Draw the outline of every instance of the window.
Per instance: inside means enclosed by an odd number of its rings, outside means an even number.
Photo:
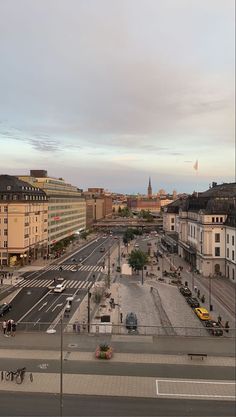
[[[174,231],[174,225],[171,225],[171,230]]]
[[[7,248],[8,244],[7,246],[7,241],[4,241],[4,248]]]
[[[232,250],[232,260],[234,260],[234,250]]]
[[[223,217],[220,217],[220,222],[223,222]]]
[[[4,224],[7,224],[8,223],[8,219],[6,218],[4,218]]]
[[[171,223],[174,223],[174,218],[171,218]]]
[[[220,256],[220,247],[215,247],[215,256]]]
[[[212,217],[212,223],[214,223],[215,219],[216,218]]]
[[[229,243],[229,234],[227,234],[227,243]]]
[[[229,248],[227,248],[227,258],[229,258]]]
[[[4,206],[4,211],[5,213],[8,212],[8,207],[6,206]]]
[[[232,278],[234,281],[235,277],[235,271],[236,270],[232,269]]]
[[[4,236],[7,236],[8,234],[8,230],[6,229],[4,229]]]
[[[220,235],[221,234],[217,233],[215,235],[215,242],[217,243],[218,242],[219,244],[220,240]]]
[[[216,218],[216,222],[218,223],[219,222],[219,218],[217,216]]]
[[[234,246],[234,236],[232,236],[232,246]]]

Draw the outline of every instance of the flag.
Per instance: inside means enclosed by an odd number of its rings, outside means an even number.
[[[197,159],[193,167],[197,172],[198,169],[198,161]]]

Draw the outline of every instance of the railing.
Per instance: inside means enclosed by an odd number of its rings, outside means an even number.
[[[148,326],[138,325],[137,330],[127,330],[124,323],[117,325],[109,323],[96,323],[92,322],[89,329],[91,334],[102,334],[125,335],[161,336],[172,337],[178,336],[179,337],[209,337],[218,339],[223,338],[231,338],[235,339],[236,335],[236,328],[220,328],[224,331],[222,336],[215,336],[211,335],[209,327],[208,330],[204,326],[197,328],[188,327]],[[21,322],[17,324],[17,333],[20,332],[47,332],[47,330],[51,328],[51,323],[39,323]],[[83,322],[83,323],[76,322],[72,324],[64,324],[64,333],[71,333],[84,334],[88,333],[88,324]],[[58,334],[60,331],[60,326],[59,323],[54,329]]]

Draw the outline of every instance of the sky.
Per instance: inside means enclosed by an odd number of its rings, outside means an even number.
[[[150,175],[154,193],[163,187],[166,191],[189,192],[206,190],[213,180],[219,183],[235,181],[235,151],[234,112],[235,86],[234,81],[235,59],[234,53],[235,23],[234,0],[10,0],[0,0],[0,174],[29,174],[29,169],[46,169],[51,177],[62,177],[70,183],[84,189],[88,187],[102,187],[111,191],[129,193],[146,192]],[[198,159],[198,171],[192,168]]]

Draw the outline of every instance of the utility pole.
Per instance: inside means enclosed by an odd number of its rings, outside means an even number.
[[[88,297],[88,304],[87,308],[88,312],[88,321],[87,319],[88,325],[88,333],[90,333],[90,303],[91,293],[89,288],[88,291],[88,295],[87,293]]]
[[[212,278],[210,273],[209,278],[209,310],[212,311],[213,309],[213,307],[211,303],[211,299],[212,283]]]
[[[61,315],[60,322],[61,333],[60,336],[60,417],[64,416],[63,415],[63,315]]]
[[[111,270],[110,265],[110,247],[109,245],[108,256],[108,287],[110,290],[110,268]]]
[[[120,251],[120,237],[118,240],[118,265],[120,269],[121,265],[121,257],[120,254],[121,256]]]

